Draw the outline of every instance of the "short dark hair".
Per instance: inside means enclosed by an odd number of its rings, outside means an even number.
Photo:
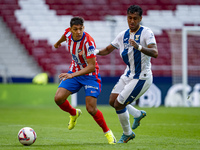
[[[84,19],[81,17],[73,17],[70,22],[70,27],[72,27],[74,25],[83,25],[84,23]]]
[[[142,8],[140,6],[136,5],[131,5],[127,10],[127,14],[131,13],[132,14],[136,12],[140,13],[139,14],[139,16],[142,16],[143,12]]]

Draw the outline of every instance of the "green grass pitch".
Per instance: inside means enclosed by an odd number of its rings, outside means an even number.
[[[68,130],[67,126],[69,119],[69,115],[58,108],[54,102],[54,96],[58,85],[54,84],[49,84],[44,86],[28,84],[10,84],[6,85],[0,84],[0,149],[5,150],[20,150],[24,149],[45,150],[116,150],[120,149],[127,150],[195,150],[200,149],[200,108],[168,108],[164,107],[154,108],[138,108],[147,111],[147,116],[141,121],[141,125],[135,130],[136,138],[124,144],[109,145],[101,129],[87,112],[84,106],[76,106],[81,109],[83,113],[78,119],[76,127],[72,130]],[[103,113],[106,121],[118,140],[119,140],[122,134],[122,129],[121,127],[114,109],[109,106],[97,106]],[[37,135],[36,142],[30,146],[24,146],[20,144],[17,138],[18,131],[25,126],[31,127],[36,131]],[[130,117],[131,125],[134,119]]]

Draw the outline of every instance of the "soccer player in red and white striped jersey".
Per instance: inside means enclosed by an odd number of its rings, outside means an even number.
[[[108,127],[105,121],[102,113],[97,107],[97,98],[101,91],[101,78],[99,72],[99,68],[96,59],[96,54],[93,52],[96,48],[95,41],[88,33],[84,32],[84,22],[83,18],[79,17],[73,17],[70,22],[70,28],[66,29],[64,34],[61,37],[54,45],[55,48],[59,48],[62,42],[66,41],[67,49],[72,56],[72,61],[68,73],[61,73],[58,77],[62,80],[57,90],[55,97],[55,101],[58,106],[64,111],[70,113],[70,120],[68,126],[69,131],[74,128],[76,124],[77,120],[81,113],[81,109],[76,109],[72,107],[67,99],[70,95],[79,91],[83,87],[84,87],[86,95],[85,99],[87,112],[90,113],[96,122],[102,129],[107,139],[109,144],[115,144],[116,140],[112,132]]]
[[[72,56],[73,59],[70,67],[70,71],[75,72],[79,71],[86,67],[87,65],[87,59],[91,58],[95,58],[94,50],[96,47],[94,39],[87,33],[85,32],[84,31],[82,36],[77,35],[79,40],[75,41],[72,36],[72,31],[71,33],[70,28],[67,28],[64,34],[66,40],[67,46],[68,51],[69,51]],[[98,75],[99,71],[99,68],[97,63],[95,60],[95,71],[91,72],[88,74],[86,75]]]

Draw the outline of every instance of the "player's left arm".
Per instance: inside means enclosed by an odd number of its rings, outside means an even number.
[[[74,72],[73,74],[74,78],[75,76],[79,76],[87,74],[95,71],[96,59],[96,57],[91,57],[93,58],[87,58],[87,66],[79,71],[78,72]]]
[[[149,44],[148,47],[142,47],[140,51],[146,55],[156,58],[157,58],[158,54],[158,52],[156,44]]]
[[[61,73],[59,76],[59,77],[62,81],[63,78],[64,80],[72,78],[78,76],[84,75],[92,72],[95,71],[96,59],[96,57],[91,57],[93,58],[89,58],[88,57],[87,62],[88,65],[84,68],[77,72],[71,73],[72,74],[65,73]]]
[[[150,44],[146,47],[140,45],[132,39],[129,39],[129,43],[136,49],[137,49],[146,55],[147,55],[151,57],[157,58],[158,54],[157,45],[155,43],[151,44]]]

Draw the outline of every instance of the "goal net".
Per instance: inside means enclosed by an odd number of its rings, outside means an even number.
[[[183,30],[177,31],[172,31],[168,32],[170,39],[170,43],[172,59],[171,58],[172,70],[172,84],[174,88],[172,89],[175,90],[170,92],[174,94],[172,98],[174,98],[177,102],[177,106],[200,106],[200,93],[199,95],[200,87],[200,26],[187,26],[182,29]]]

